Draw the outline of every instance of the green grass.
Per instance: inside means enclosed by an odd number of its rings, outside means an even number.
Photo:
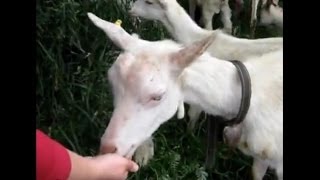
[[[112,113],[112,94],[106,76],[107,70],[119,54],[119,49],[113,45],[103,32],[94,26],[87,17],[86,13],[90,11],[102,18],[111,21],[122,19],[124,28],[128,31],[138,33],[143,39],[156,40],[170,37],[163,26],[159,23],[142,21],[136,29],[132,23],[132,19],[110,0],[98,0],[94,2],[89,1],[63,0],[50,1],[46,0],[37,0],[37,34],[37,58],[36,69],[37,77],[36,100],[36,112],[37,128],[41,129],[70,149],[82,155],[93,155],[97,152],[100,138],[107,125]],[[179,179],[206,179],[208,173],[216,179],[248,179],[250,175],[251,158],[245,156],[237,151],[232,151],[223,145],[219,147],[216,168],[211,172],[205,172],[203,168],[205,157],[205,131],[204,126],[198,126],[194,134],[186,133],[187,122],[173,118],[159,129],[155,134],[155,156],[147,167],[142,168],[138,173],[130,175],[130,179],[148,179],[152,180]],[[248,35],[248,20],[246,16],[241,22],[238,36],[244,37]],[[271,36],[270,32],[262,29],[260,34],[256,37]],[[274,179],[273,173],[268,173],[265,179]]]

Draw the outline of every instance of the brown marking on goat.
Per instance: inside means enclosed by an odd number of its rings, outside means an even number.
[[[269,147],[265,147],[267,148],[264,148],[260,154],[261,158],[264,160],[268,159],[273,156],[270,154],[272,153],[270,148]]]
[[[267,151],[265,150],[263,150],[260,156],[262,156],[260,157],[264,160],[268,158]]]
[[[246,151],[248,151],[249,146],[248,145],[247,141],[244,141],[239,143],[239,147],[245,150]]]
[[[248,149],[246,148],[248,148],[248,144],[246,140],[243,144],[244,148]]]

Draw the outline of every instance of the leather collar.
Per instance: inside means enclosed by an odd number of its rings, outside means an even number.
[[[250,106],[252,90],[251,92],[251,80],[250,75],[247,69],[244,64],[240,61],[236,60],[229,61],[234,64],[237,70],[240,79],[242,90],[242,94],[240,108],[238,113],[236,117],[235,117],[230,120],[226,120],[225,118],[218,116],[214,116],[214,119],[207,119],[207,145],[206,160],[205,165],[207,168],[211,168],[214,166],[215,162],[215,157],[217,146],[217,140],[218,132],[220,128],[218,127],[234,126],[239,124],[243,121],[246,116]]]

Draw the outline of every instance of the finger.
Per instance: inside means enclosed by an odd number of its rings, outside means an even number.
[[[138,171],[139,167],[135,162],[129,160],[128,162],[128,166],[127,167],[128,171],[133,172],[134,172]]]
[[[132,160],[132,156],[130,156],[126,158],[129,160]]]
[[[123,179],[124,180],[126,180],[128,176],[128,172],[126,171],[124,176]]]

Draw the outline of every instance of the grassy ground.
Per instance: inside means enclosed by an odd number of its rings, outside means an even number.
[[[37,114],[37,128],[41,129],[70,149],[84,155],[92,155],[96,154],[101,136],[105,129],[112,112],[112,95],[106,77],[107,69],[119,53],[118,49],[107,39],[103,32],[94,26],[87,17],[86,12],[90,11],[107,20],[114,21],[119,18],[123,20],[122,26],[128,31],[138,33],[143,39],[154,40],[169,37],[164,27],[159,23],[142,21],[137,29],[133,27],[131,18],[127,14],[122,12],[117,5],[109,0],[86,1],[66,0],[57,0],[53,1],[45,0],[37,0],[37,62],[36,67],[37,79],[36,100]],[[216,179],[249,179],[251,159],[236,151],[232,151],[223,145],[219,147],[216,168],[211,172],[205,172],[203,168],[205,148],[204,144],[205,140],[204,126],[198,126],[194,134],[186,133],[186,121],[173,119],[162,126],[155,134],[155,156],[148,166],[141,169],[138,173],[131,175],[129,179],[162,179],[205,179],[209,173]],[[248,37],[248,17],[244,16],[239,25],[240,30],[237,36]],[[263,29],[259,32],[259,27],[257,37],[274,36]],[[274,179],[273,173],[268,173],[265,179]]]

